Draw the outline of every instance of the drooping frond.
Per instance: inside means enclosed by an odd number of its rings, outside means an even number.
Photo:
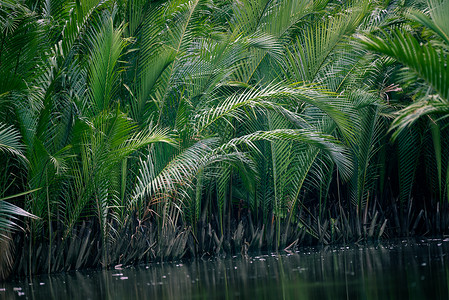
[[[440,36],[446,44],[447,47],[449,47],[449,20],[447,17],[447,13],[449,10],[449,1],[445,0],[429,0],[427,1],[429,8],[429,16],[420,11],[415,9],[411,9],[407,11],[406,16],[415,21],[430,29]]]
[[[12,126],[7,126],[4,124],[0,123],[0,151],[5,152],[12,154],[21,158],[25,158],[23,151],[24,147],[20,140],[21,140],[20,133]]]
[[[274,141],[281,140],[296,142],[306,143],[318,148],[318,149],[322,150],[329,155],[341,170],[342,174],[345,176],[349,176],[351,172],[351,162],[344,147],[332,136],[311,131],[304,129],[275,129],[270,131],[259,131],[240,137],[232,139],[221,147],[224,148],[235,148],[239,145],[245,144],[257,149],[257,148],[253,143],[260,140]]]
[[[432,115],[439,116],[446,116],[449,112],[449,106],[447,101],[442,99],[437,96],[433,97],[431,96],[426,99],[422,99],[422,100],[412,104],[397,112],[397,117],[393,122],[390,130],[394,131],[393,138],[396,139],[400,133],[404,130],[408,128],[418,120],[424,116],[428,116]]]
[[[241,118],[256,108],[262,108],[276,111],[297,124],[305,124],[306,122],[301,115],[292,112],[287,110],[276,102],[286,101],[292,106],[292,110],[296,110],[304,103],[318,108],[332,118],[335,122],[346,135],[348,139],[352,139],[352,130],[348,122],[347,116],[354,113],[350,108],[349,103],[343,97],[335,97],[330,93],[323,92],[317,89],[306,86],[289,87],[278,84],[269,85],[261,89],[251,88],[242,93],[237,93],[230,96],[223,101],[217,106],[204,108],[198,113],[195,119],[195,123],[198,127],[197,131],[201,133],[205,129],[218,120],[225,117]]]
[[[4,231],[9,232],[23,228],[18,224],[18,217],[24,217],[36,219],[37,217],[32,214],[13,204],[5,201],[14,198],[24,196],[31,193],[37,190],[33,190],[22,193],[6,197],[0,198],[0,240],[3,240],[5,238]]]
[[[449,100],[449,56],[440,51],[431,44],[427,44],[421,45],[419,41],[409,33],[405,33],[397,29],[388,34],[383,31],[383,37],[375,36],[360,36],[360,40],[371,49],[393,57],[413,70],[422,78],[428,82],[443,99]]]
[[[214,138],[210,139],[204,140],[198,142],[186,149],[169,161],[167,165],[157,174],[154,170],[153,160],[149,157],[145,161],[141,159],[138,181],[134,191],[133,201],[136,201],[140,198],[149,196],[153,196],[158,193],[168,193],[173,190],[177,185],[190,185],[191,181],[201,167],[203,167],[213,148],[218,144],[218,139]]]

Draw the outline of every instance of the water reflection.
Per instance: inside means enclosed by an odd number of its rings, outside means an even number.
[[[449,239],[445,240],[424,240],[416,242],[402,241],[395,243],[363,247],[330,247],[322,249],[308,248],[296,253],[255,255],[250,257],[235,256],[226,258],[200,259],[188,262],[156,263],[145,266],[120,270],[77,272],[47,276],[39,276],[32,279],[18,282],[0,283],[0,299],[28,298],[33,299],[221,299],[448,299],[448,261]]]

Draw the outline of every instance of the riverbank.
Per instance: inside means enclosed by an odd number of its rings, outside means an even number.
[[[296,225],[285,222],[280,223],[280,240],[276,236],[278,223],[273,222],[266,224],[254,224],[250,212],[234,211],[235,215],[239,212],[240,220],[230,219],[226,227],[230,230],[221,235],[218,222],[213,222],[213,215],[209,222],[205,219],[198,222],[196,228],[167,226],[161,228],[156,221],[139,222],[135,220],[124,225],[121,230],[116,232],[115,238],[108,240],[106,246],[102,244],[101,233],[96,226],[95,220],[84,222],[65,239],[52,241],[51,250],[46,242],[32,242],[24,235],[16,235],[12,240],[13,267],[10,271],[10,276],[26,276],[45,273],[53,273],[90,268],[113,268],[118,265],[125,266],[190,258],[243,254],[264,251],[297,251],[300,247],[319,245],[349,245],[383,241],[399,237],[407,238],[444,235],[449,227],[448,218],[444,217],[445,209],[435,211],[442,215],[431,214],[426,210],[417,211],[405,209],[402,215],[397,214],[400,209],[391,209],[389,215],[378,210],[378,203],[373,203],[357,218],[350,216],[356,214],[337,214],[342,208],[334,207],[334,218],[319,220],[311,215],[312,211],[301,211],[304,215]],[[437,225],[434,220],[440,220]]]
[[[51,275],[42,275],[0,284],[0,298],[10,299],[20,296],[36,299],[232,299],[273,299],[281,296],[286,299],[313,299],[446,299],[449,296],[447,286],[449,263],[449,239],[404,239],[367,245],[302,247],[294,252],[264,253],[244,255],[223,255],[211,258],[200,258],[161,263],[157,262],[137,266],[98,271],[74,271]]]

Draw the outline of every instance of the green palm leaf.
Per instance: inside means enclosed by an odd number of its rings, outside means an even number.
[[[348,177],[351,173],[352,164],[350,159],[347,155],[347,150],[332,136],[304,129],[276,129],[269,131],[259,131],[232,139],[221,147],[223,149],[231,149],[243,144],[247,145],[255,149],[258,149],[253,143],[260,140],[275,141],[280,141],[284,140],[287,141],[307,143],[323,151],[329,155],[341,170],[342,174]]]
[[[27,195],[38,190],[29,191],[10,196],[4,197],[0,199],[0,239],[6,238],[3,232],[10,232],[18,229],[23,230],[21,226],[17,224],[18,218],[16,217],[25,217],[34,219],[38,218],[32,214],[31,214],[19,207],[13,204],[6,201],[7,200]]]
[[[399,30],[395,30],[388,34],[383,31],[383,37],[373,36],[361,36],[360,38],[365,45],[370,49],[381,52],[394,58],[409,67],[414,71],[422,78],[428,82],[443,99],[449,100],[449,57],[430,44],[421,45],[415,37],[408,33],[404,33]]]
[[[427,1],[429,8],[429,16],[418,10],[410,9],[405,15],[412,20],[416,21],[430,29],[440,36],[446,44],[446,46],[449,46],[449,20],[447,17],[447,13],[449,10],[449,1],[445,0],[429,0]]]
[[[21,141],[21,137],[19,132],[12,126],[7,126],[4,124],[0,123],[0,151],[8,153],[14,155],[23,159],[26,159],[23,153],[24,147]]]
[[[117,85],[119,72],[118,68],[119,58],[125,45],[122,39],[122,28],[114,29],[113,20],[110,18],[105,21],[101,30],[97,32],[91,37],[92,51],[89,71],[90,104],[93,113],[97,113],[102,111],[109,107],[112,100],[117,92]]]

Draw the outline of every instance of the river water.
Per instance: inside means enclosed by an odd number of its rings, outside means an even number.
[[[297,252],[291,253],[286,252],[215,258],[205,258],[179,262],[152,263],[142,266],[100,271],[80,271],[48,276],[36,276],[32,278],[0,283],[0,299],[158,299],[328,299],[449,299],[449,256],[449,239],[433,239],[429,240],[383,242],[376,245],[363,246],[359,245],[331,247],[304,248]]]

